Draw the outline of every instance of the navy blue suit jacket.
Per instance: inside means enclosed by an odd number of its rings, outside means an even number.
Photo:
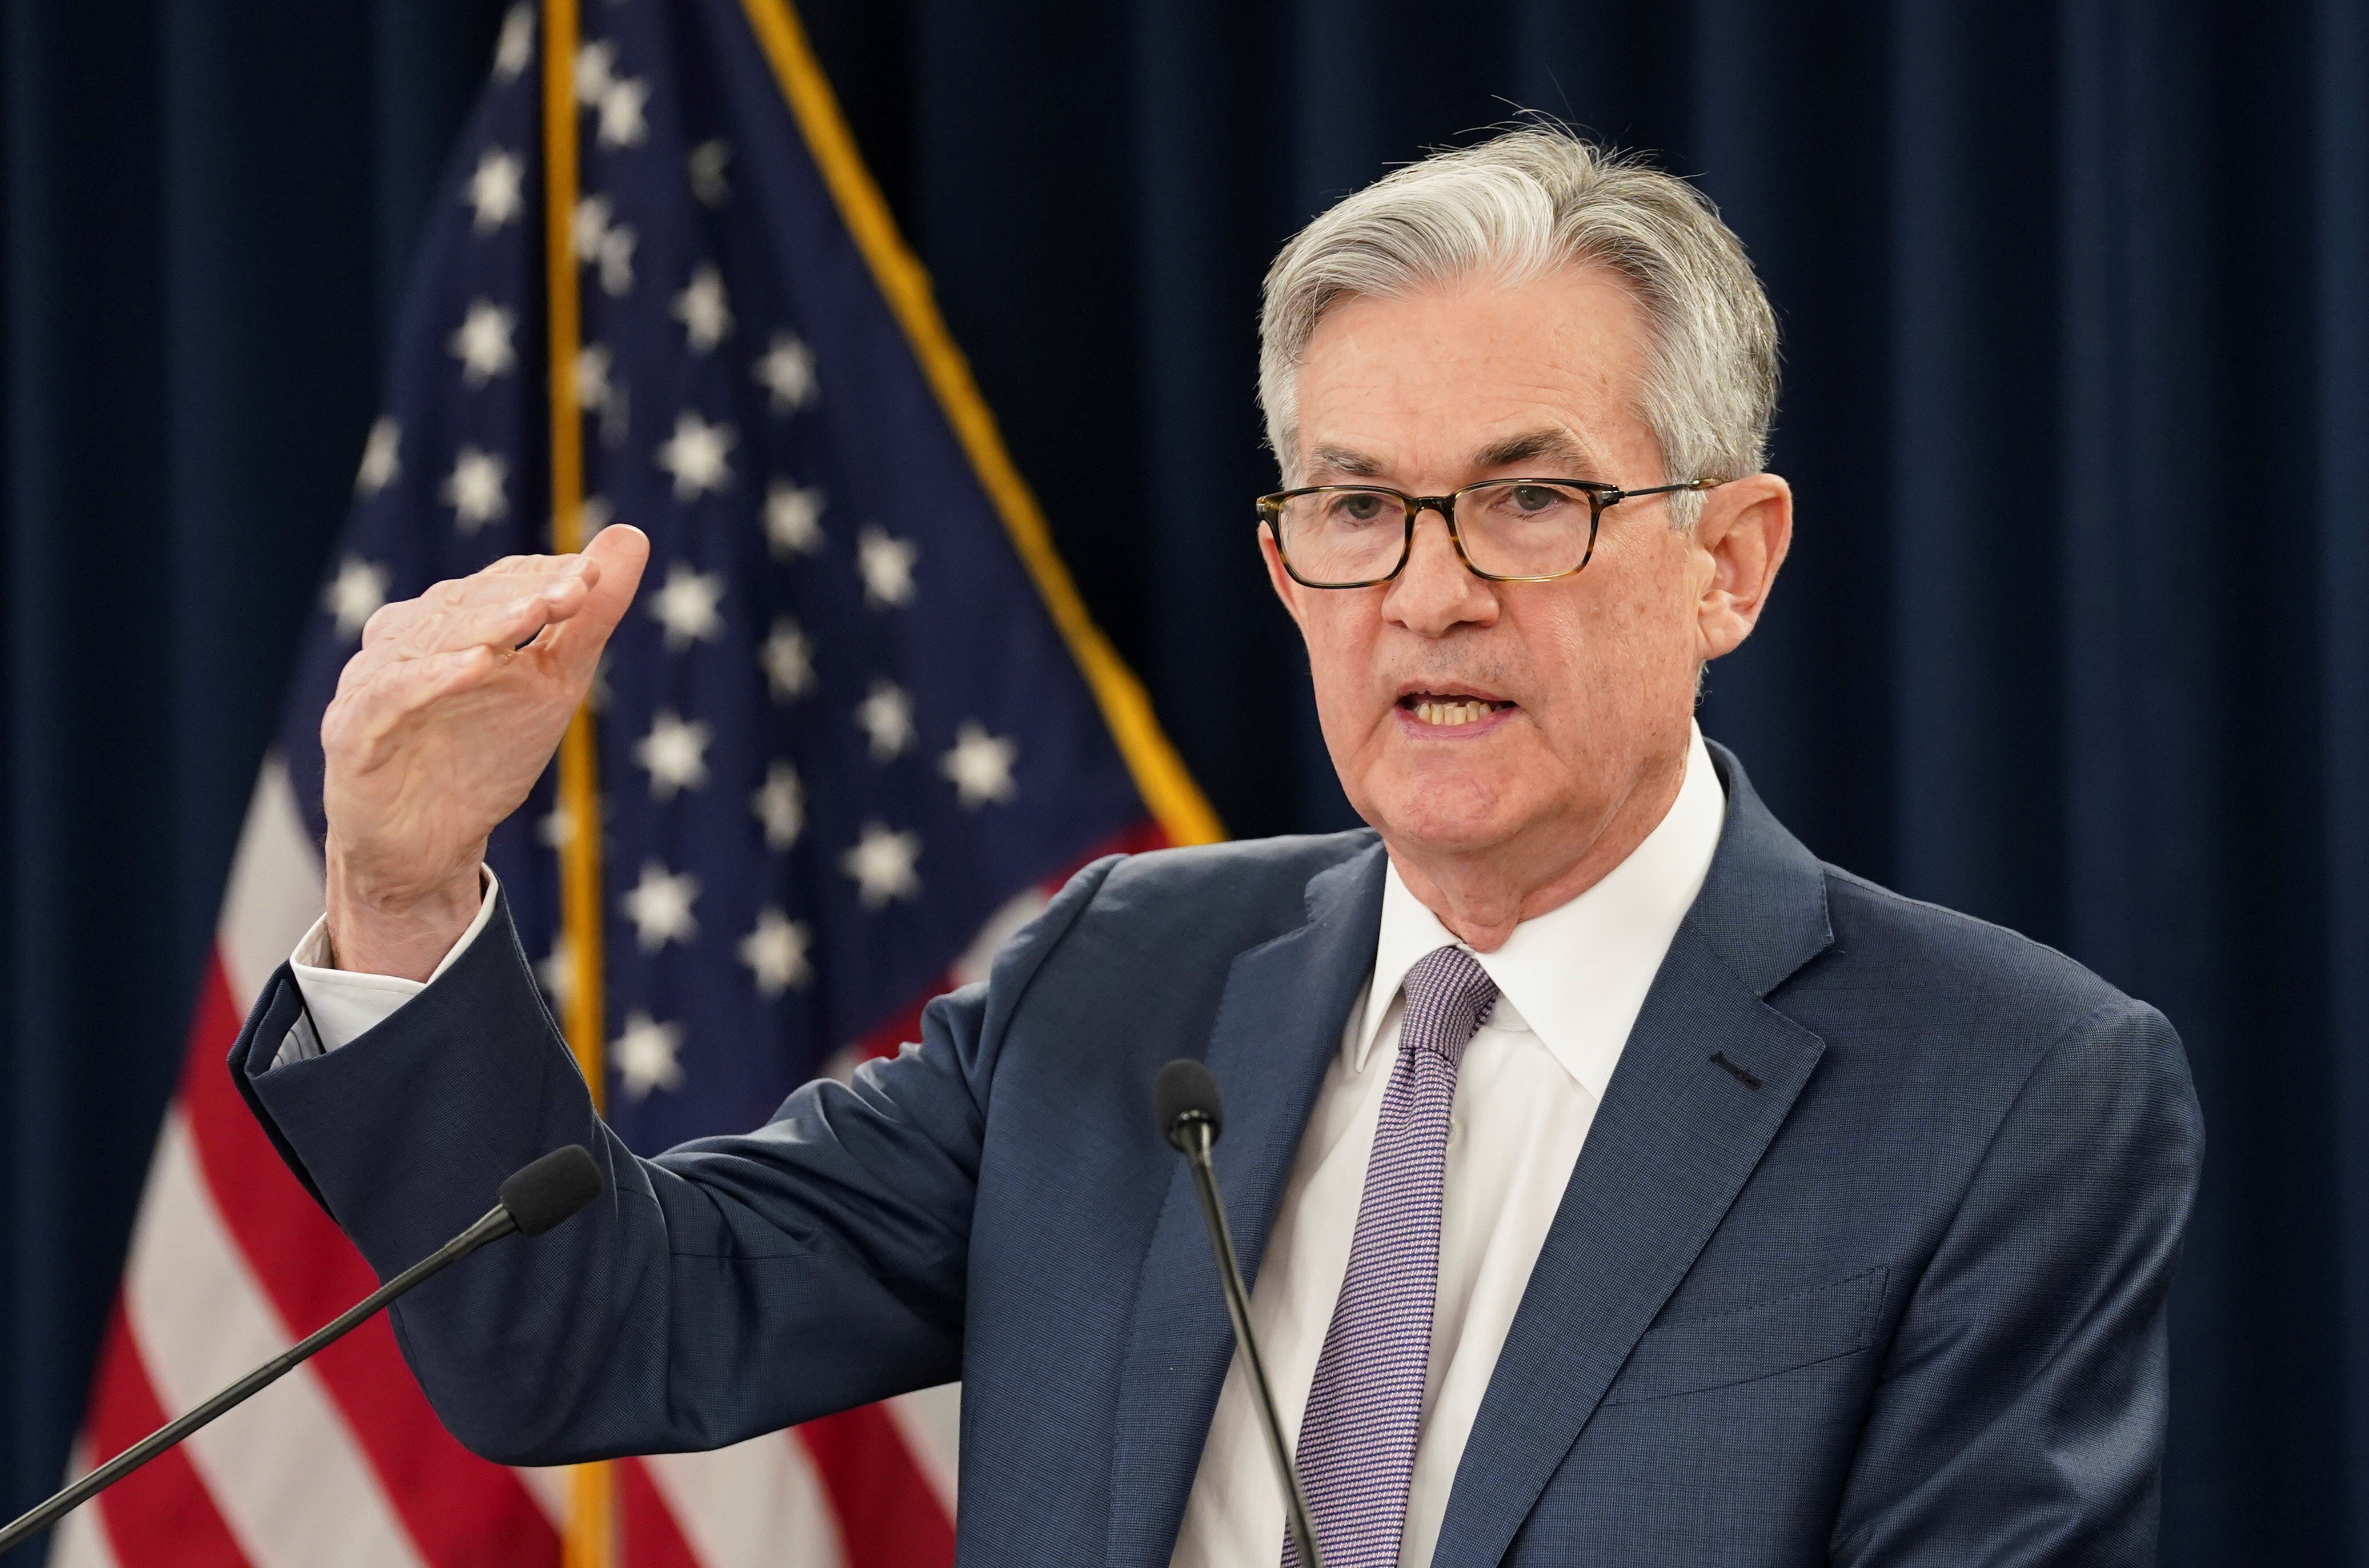
[[[325,1058],[269,1065],[301,1003],[285,970],[263,992],[231,1063],[244,1093],[293,1167],[383,1275],[408,1264],[485,1211],[502,1176],[553,1146],[588,1143],[612,1183],[592,1209],[547,1235],[488,1248],[419,1290],[395,1311],[401,1345],[443,1420],[479,1453],[524,1464],[711,1446],[957,1376],[964,1380],[959,1551],[964,1563],[1162,1564],[1170,1554],[1232,1344],[1192,1194],[1148,1113],[1153,1075],[1174,1056],[1204,1057],[1225,1090],[1230,1121],[1217,1153],[1234,1234],[1253,1274],[1319,1083],[1373,958],[1386,860],[1374,834],[1358,832],[1146,854],[1092,865],[996,959],[990,979],[933,1003],[916,1048],[793,1096],[766,1127],[637,1161],[601,1127],[504,915],[445,975],[379,1028]],[[1436,1564],[2132,1563],[2152,1562],[2167,1404],[2165,1301],[2201,1159],[2202,1128],[2180,1046],[2164,1019],[2049,949],[1821,865],[1766,812],[1730,755],[1715,752],[1730,803],[1713,867],[1651,989],[1551,1226],[1459,1466]]]

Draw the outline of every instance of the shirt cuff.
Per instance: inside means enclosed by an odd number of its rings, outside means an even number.
[[[475,918],[433,969],[427,982],[333,968],[325,916],[314,924],[291,956],[290,967],[304,1007],[273,1059],[274,1068],[322,1055],[352,1041],[380,1024],[444,973],[474,944],[489,922],[500,885],[489,867],[481,867],[481,903]]]

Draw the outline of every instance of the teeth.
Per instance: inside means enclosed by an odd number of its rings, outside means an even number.
[[[1491,704],[1477,699],[1449,702],[1423,701],[1413,704],[1413,711],[1419,721],[1427,725],[1451,727],[1472,723],[1487,716],[1492,710]]]

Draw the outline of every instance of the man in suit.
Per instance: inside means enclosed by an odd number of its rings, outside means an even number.
[[[1206,1059],[1230,1107],[1218,1158],[1276,1389],[1333,1565],[2150,1562],[2167,1403],[2164,1304],[2201,1158],[2202,1131],[2180,1044],[2164,1019],[2048,949],[1820,864],[1691,723],[1700,671],[1753,629],[1791,538],[1791,493],[1760,466],[1776,387],[1774,319],[1737,242],[1687,185],[1544,129],[1420,162],[1344,200],[1289,244],[1268,276],[1260,389],[1288,488],[1261,501],[1260,549],[1307,645],[1327,747],[1368,831],[1149,854],[1089,866],[972,986],[931,1006],[918,1047],[793,1096],[766,1127],[638,1162],[601,1127],[478,857],[545,762],[641,573],[646,543],[617,526],[576,558],[513,560],[376,616],[326,720],[328,916],[260,999],[231,1065],[292,1164],[383,1271],[406,1264],[478,1213],[501,1175],[559,1143],[590,1144],[612,1190],[571,1225],[457,1266],[398,1310],[404,1350],[455,1433],[513,1463],[709,1446],[959,1375],[965,1384],[960,1551],[966,1562],[1205,1564],[1294,1561],[1186,1179],[1147,1117],[1151,1079],[1173,1057]]]

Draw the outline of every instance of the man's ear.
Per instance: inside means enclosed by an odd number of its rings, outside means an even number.
[[[1259,547],[1265,566],[1271,587],[1296,624],[1300,624],[1299,587],[1284,569],[1278,545],[1268,525],[1263,521],[1257,530]]]
[[[1696,546],[1709,568],[1697,607],[1700,658],[1711,660],[1735,649],[1754,630],[1790,547],[1792,527],[1792,499],[1789,484],[1776,474],[1759,473],[1705,492],[1705,505],[1694,531]]]

